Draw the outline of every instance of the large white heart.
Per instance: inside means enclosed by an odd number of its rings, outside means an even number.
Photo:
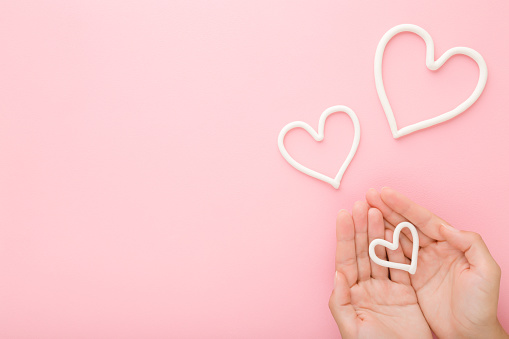
[[[455,47],[448,50],[438,59],[434,61],[434,44],[432,38],[425,30],[418,26],[410,24],[403,24],[392,28],[384,34],[378,45],[375,56],[374,66],[375,82],[379,98],[388,120],[393,137],[397,138],[414,132],[446,121],[460,114],[469,108],[479,97],[483,91],[487,80],[487,66],[482,56],[476,51],[470,48],[464,47]],[[477,64],[480,70],[478,82],[472,94],[462,103],[452,110],[435,117],[398,129],[393,112],[385,91],[382,76],[382,61],[385,48],[388,42],[397,34],[402,32],[412,32],[418,35],[425,41],[426,47],[426,66],[433,71],[439,69],[452,55],[462,54],[472,58]]]
[[[414,225],[408,222],[402,222],[398,224],[394,231],[392,243],[388,241],[381,239],[376,239],[371,242],[369,248],[369,254],[373,262],[381,266],[403,270],[408,272],[411,274],[415,274],[417,266],[418,253],[419,249],[419,240],[418,233]],[[375,250],[375,246],[380,245],[384,246],[391,250],[396,250],[399,246],[399,240],[401,229],[405,227],[409,228],[412,234],[413,240],[413,245],[412,256],[410,265],[401,263],[396,263],[380,259],[376,255]]]
[[[336,189],[340,187],[340,182],[345,171],[356,152],[360,139],[360,125],[357,117],[353,110],[346,106],[338,105],[326,109],[322,114],[319,121],[318,133],[309,125],[307,123],[300,121],[295,121],[288,124],[280,131],[278,138],[278,147],[283,157],[296,169],[310,176],[328,183],[332,185]],[[291,129],[298,128],[302,128],[308,132],[316,141],[322,141],[324,137],[324,129],[325,121],[328,116],[337,112],[344,112],[351,118],[354,128],[354,136],[351,149],[346,159],[339,170],[335,178],[332,178],[303,166],[292,158],[287,151],[284,145],[284,137]]]

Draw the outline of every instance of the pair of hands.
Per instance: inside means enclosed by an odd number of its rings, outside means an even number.
[[[443,220],[391,188],[383,188],[380,193],[371,188],[366,195],[367,202],[356,202],[351,215],[345,209],[339,212],[337,218],[337,242],[335,287],[330,299],[329,306],[343,338],[432,338],[431,329],[440,338],[509,338],[497,319],[497,309],[501,271],[479,234],[455,229]],[[390,269],[374,264],[368,254],[369,243],[375,238],[383,238],[392,242],[394,228],[402,221],[408,221],[415,225],[419,234],[420,246],[417,272],[413,275],[401,270]],[[380,259],[409,264],[412,251],[412,234],[405,227],[400,235],[400,245],[396,251],[387,250],[382,246],[376,246],[375,251]]]

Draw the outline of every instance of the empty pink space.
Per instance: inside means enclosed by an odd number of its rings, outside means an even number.
[[[0,319],[0,338],[339,338],[339,333],[327,305],[333,287],[336,213],[341,208],[349,209],[372,187],[393,186],[457,227],[480,232],[503,271],[499,307],[500,322],[509,330],[509,270],[507,212],[509,201],[509,115],[507,111],[509,34],[509,2],[464,0],[415,2],[337,1],[68,1],[41,1],[0,1]],[[418,24],[433,37],[436,58],[455,45],[473,48],[482,54],[490,70],[485,91],[470,109],[446,123],[394,140],[375,90],[373,67],[376,46],[387,29],[402,23]],[[454,56],[437,72],[428,71],[424,63],[424,43],[416,34],[407,33],[396,36],[387,46],[383,71],[387,93],[400,127],[449,111],[467,98],[477,83],[478,69],[468,57]],[[278,132],[288,123],[300,119],[316,129],[321,112],[333,105],[347,105],[357,113],[362,128],[359,150],[345,173],[339,189],[298,172],[283,159],[277,147]],[[324,142],[316,143],[305,131],[291,131],[285,140],[289,152],[302,164],[333,177],[352,145],[353,127],[345,113],[338,113],[327,119]]]

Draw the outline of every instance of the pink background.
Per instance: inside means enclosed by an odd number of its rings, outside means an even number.
[[[336,338],[340,336],[326,304],[333,286],[336,212],[341,208],[349,208],[371,187],[393,186],[456,226],[481,233],[503,270],[499,318],[509,330],[509,270],[507,208],[509,201],[509,115],[507,111],[509,67],[509,2],[505,1],[302,1],[24,1],[1,1],[0,7],[0,338]],[[487,86],[479,101],[463,114],[447,123],[394,140],[375,91],[372,62],[378,41],[389,28],[402,23],[418,24],[429,32],[435,41],[436,57],[455,45],[473,47],[485,57],[489,71]],[[385,86],[400,126],[431,117],[457,106],[475,87],[478,71],[474,61],[462,56],[453,57],[439,72],[428,71],[424,64],[424,41],[408,32],[393,39],[387,47],[384,63]],[[339,191],[294,169],[282,158],[277,147],[277,134],[286,123],[301,119],[316,128],[320,114],[328,107],[341,104],[351,107],[360,119],[362,135],[358,151],[344,177]],[[347,115],[335,114],[327,121],[325,141],[316,144],[303,130],[289,133],[286,142],[289,152],[301,163],[333,176],[349,150],[353,131]]]

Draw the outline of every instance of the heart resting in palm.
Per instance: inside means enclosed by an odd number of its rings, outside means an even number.
[[[442,219],[390,188],[384,188],[380,193],[373,189],[369,190],[366,195],[367,202],[356,202],[351,215],[345,210],[339,211],[337,219],[337,241],[335,286],[329,302],[329,306],[343,338],[432,338],[431,330],[440,338],[509,338],[497,319],[497,309],[501,271],[499,267],[490,254],[486,245],[478,234],[455,229]],[[368,255],[368,245],[373,239],[382,238],[392,241],[394,227],[405,220],[417,226],[420,243],[419,260],[416,273],[411,275],[404,271],[375,265]],[[412,236],[409,229],[403,229],[400,239],[400,246],[394,251],[387,250],[382,246],[375,247],[376,255],[383,260],[409,264],[412,253]]]

